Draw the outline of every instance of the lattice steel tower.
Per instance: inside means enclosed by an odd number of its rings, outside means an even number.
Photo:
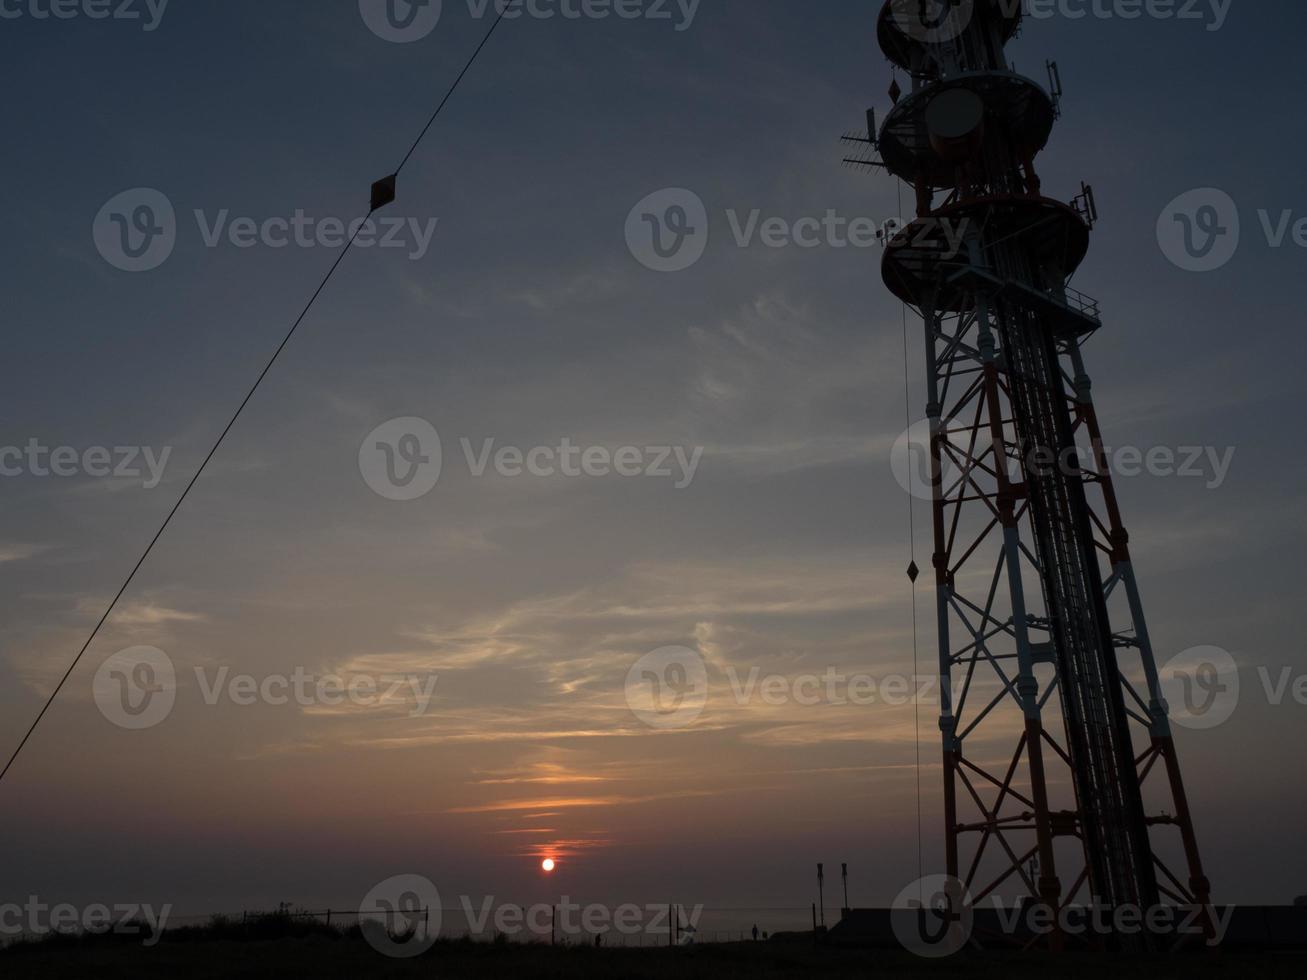
[[[1209,896],[1128,548],[1082,356],[1083,344],[1101,328],[1098,304],[1067,285],[1086,253],[1096,208],[1088,186],[1070,204],[1044,196],[1034,164],[1060,114],[1061,87],[1056,65],[1048,63],[1048,88],[1013,71],[1004,51],[1022,24],[1021,0],[890,0],[879,15],[878,38],[885,55],[912,81],[906,94],[895,80],[890,92],[895,104],[878,130],[873,112],[867,137],[848,136],[880,151],[848,162],[882,167],[914,188],[917,218],[886,242],[882,277],[891,291],[924,319],[939,653],[947,871],[965,884],[974,902],[1009,891],[1055,908],[1073,902],[1149,908],[1161,901],[1207,904]]]

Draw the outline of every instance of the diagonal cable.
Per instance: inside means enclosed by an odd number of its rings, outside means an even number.
[[[213,445],[112,599],[88,637],[56,685],[0,772],[0,783],[4,779],[93,642],[212,460],[333,277],[352,247],[365,222],[358,222],[354,232],[336,256],[332,264],[251,386]],[[403,170],[486,46],[506,14],[517,0],[505,5],[448,89],[392,176],[397,177]],[[378,209],[375,204],[368,212],[368,218]]]

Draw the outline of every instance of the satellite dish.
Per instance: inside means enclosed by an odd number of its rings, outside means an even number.
[[[979,149],[983,135],[985,110],[983,100],[974,92],[965,88],[951,88],[932,99],[925,109],[924,119],[932,147],[941,158],[954,162],[960,162],[969,158]]]

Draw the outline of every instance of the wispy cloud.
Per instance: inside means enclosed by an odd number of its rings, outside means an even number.
[[[8,542],[0,542],[0,564],[22,561],[32,558],[49,550],[48,545],[24,544]]]

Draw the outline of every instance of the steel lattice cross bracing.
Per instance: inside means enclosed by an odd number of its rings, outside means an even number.
[[[1071,903],[1150,909],[1160,903],[1208,905],[1209,896],[1124,529],[1094,410],[1082,348],[1101,326],[1098,303],[1066,285],[1086,254],[1097,209],[1088,186],[1070,204],[1044,195],[1034,164],[1060,115],[1061,80],[1051,63],[1046,87],[1011,70],[1004,49],[1021,27],[1021,4],[998,0],[953,3],[890,0],[879,15],[881,49],[911,85],[890,87],[894,106],[879,126],[871,113],[866,143],[878,154],[849,161],[882,167],[914,188],[917,218],[886,243],[882,275],[889,289],[923,319],[925,330],[941,708],[947,872],[965,885],[970,901],[1019,900],[1056,911]]]

